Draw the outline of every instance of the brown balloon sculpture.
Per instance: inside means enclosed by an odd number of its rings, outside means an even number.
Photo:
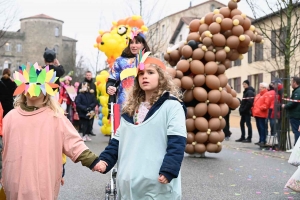
[[[185,152],[191,155],[201,154],[199,157],[203,157],[205,152],[218,153],[222,150],[222,142],[225,136],[222,130],[225,126],[226,122],[223,117],[227,115],[230,109],[235,109],[240,106],[240,102],[236,96],[236,91],[228,85],[228,79],[225,74],[226,69],[231,68],[231,62],[243,58],[242,54],[246,54],[255,41],[255,43],[263,43],[263,38],[251,23],[250,19],[238,9],[238,2],[241,0],[230,0],[227,7],[223,7],[207,14],[201,19],[195,19],[190,22],[189,27],[190,31],[185,43],[182,43],[172,48],[164,55],[164,59],[172,66],[176,66],[174,70],[168,69],[168,71],[174,79],[174,82],[182,89],[184,96],[183,100],[188,109],[186,122],[187,132],[187,142]]]

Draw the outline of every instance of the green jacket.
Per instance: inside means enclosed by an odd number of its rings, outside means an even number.
[[[296,102],[288,101],[288,102],[285,106],[285,108],[287,112],[289,118],[293,118],[300,119],[300,102]],[[296,88],[295,88],[292,93],[291,99],[294,100],[300,100],[300,86]]]

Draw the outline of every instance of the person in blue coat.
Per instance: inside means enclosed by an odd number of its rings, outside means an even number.
[[[97,104],[97,102],[96,98],[94,94],[94,90],[90,88],[89,84],[87,82],[83,82],[85,83],[82,83],[82,87],[77,96],[75,100],[76,108],[77,111],[80,119],[80,121],[82,128],[83,140],[85,141],[89,141],[92,139],[88,136],[91,131],[93,127],[92,126],[91,120],[95,120],[94,119],[95,112],[94,111]]]
[[[180,91],[173,82],[171,77],[165,72],[166,68],[164,64],[159,60],[149,56],[144,62],[139,64],[138,69],[138,74],[134,82],[133,90],[129,94],[129,98],[124,107],[120,125],[118,129],[108,145],[99,157],[102,167],[97,170],[103,173],[109,172],[117,162],[118,173],[117,174],[117,190],[119,199],[150,199],[181,200],[181,179],[180,170],[186,143],[186,109],[181,100],[181,95]]]

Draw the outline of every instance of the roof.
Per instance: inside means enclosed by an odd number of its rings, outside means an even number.
[[[72,41],[77,42],[78,40],[68,37],[64,36],[62,36],[62,40],[67,41]]]
[[[171,38],[170,43],[170,44],[174,44],[175,41],[181,29],[184,24],[189,25],[192,20],[197,19],[196,17],[181,17],[177,26]]]
[[[39,15],[35,15],[30,17],[25,18],[21,18],[20,21],[28,19],[48,19],[58,21],[64,23],[62,20],[59,20],[44,14],[37,14]]]
[[[150,25],[148,27],[152,26],[154,24],[158,23],[158,22],[170,17],[171,17],[178,14],[189,10],[196,7],[201,6],[207,3],[212,3],[214,2],[219,4],[224,7],[226,7],[228,6],[222,3],[217,0],[207,0],[199,4],[189,7],[185,9],[172,14],[165,17]]]

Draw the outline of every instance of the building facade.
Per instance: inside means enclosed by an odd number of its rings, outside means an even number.
[[[57,54],[57,57],[61,64],[65,67],[67,71],[73,70],[75,66],[76,56],[76,44],[77,40],[68,37],[62,36],[63,23],[65,23],[61,20],[56,19],[43,14],[34,16],[20,19],[20,29],[16,32],[8,31],[1,39],[1,44],[5,44],[0,48],[0,71],[2,75],[2,69],[9,68],[13,71],[20,65],[28,63],[28,62],[32,64],[36,62],[40,65],[44,65],[43,53],[46,47],[50,48],[54,48]]]

